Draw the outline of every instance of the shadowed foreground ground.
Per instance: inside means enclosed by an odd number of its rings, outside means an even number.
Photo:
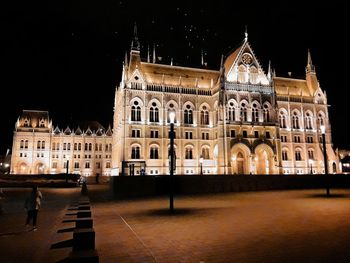
[[[88,185],[96,234],[96,246],[100,256],[100,262],[299,262],[350,262],[350,252],[348,248],[350,241],[350,190],[334,190],[332,198],[326,198],[322,190],[254,192],[221,194],[203,196],[175,197],[175,215],[169,215],[168,210],[168,197],[122,201],[114,201],[107,192],[107,185]],[[56,233],[62,226],[61,222],[68,204],[79,196],[79,189],[42,189],[46,200],[39,215],[39,230],[35,232],[22,232],[24,215],[22,202],[27,190],[8,188],[4,190],[8,197],[4,215],[0,215],[0,262],[38,262],[56,262],[69,253],[69,248],[49,249],[56,241],[68,239],[71,233]]]

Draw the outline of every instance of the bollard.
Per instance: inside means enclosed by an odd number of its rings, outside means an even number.
[[[81,192],[82,195],[87,195],[88,191],[86,182],[84,181],[82,185]]]

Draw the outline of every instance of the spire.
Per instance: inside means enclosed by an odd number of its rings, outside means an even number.
[[[125,57],[124,62],[126,68],[128,65],[128,58],[127,51],[125,51]]]
[[[201,66],[205,65],[204,64],[204,61],[203,50],[201,50]]]
[[[267,77],[269,81],[271,81],[272,75],[271,65],[271,61],[269,60],[268,68],[268,72]]]
[[[249,41],[248,40],[248,36],[247,25],[245,27],[245,34],[244,32],[245,38],[245,42]]]
[[[173,66],[173,58],[171,58],[171,60],[170,65]]]
[[[147,62],[150,63],[150,57],[149,48],[149,44],[147,47]]]
[[[220,68],[220,73],[222,73],[224,65],[224,56],[223,53],[221,57]]]
[[[315,67],[312,62],[311,54],[309,48],[308,50],[308,56],[306,70],[307,75],[309,73],[316,73],[315,71]]]
[[[131,50],[141,51],[140,50],[140,44],[138,39],[137,30],[137,26],[135,21],[134,28],[134,32],[133,39],[131,43]]]
[[[153,63],[156,63],[156,57],[155,44],[153,44],[153,53],[152,60],[153,58]]]

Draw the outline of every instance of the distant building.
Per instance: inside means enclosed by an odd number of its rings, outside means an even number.
[[[19,174],[64,173],[77,173],[86,176],[97,175],[111,175],[112,140],[112,132],[110,128],[106,130],[102,125],[97,122],[87,122],[78,124],[76,127],[61,129],[54,127],[47,111],[24,110],[16,123],[13,140],[11,167],[11,173]]]
[[[330,173],[341,172],[339,160],[332,147],[331,127],[329,119],[327,97],[324,91],[320,87],[310,53],[308,53],[305,79],[286,78],[276,76],[271,67],[265,73],[252,49],[247,36],[237,49],[222,60],[221,66],[216,70],[165,65],[157,62],[155,49],[152,56],[148,53],[146,62],[141,60],[140,45],[135,31],[130,53],[126,58],[123,65],[121,82],[116,89],[113,126],[113,132],[98,125],[62,129],[54,128],[47,112],[39,111],[24,111],[17,122],[14,134],[11,167],[11,173],[59,173],[66,172],[66,166],[69,162],[69,172],[79,173],[83,175],[127,175],[144,173],[150,175],[169,174],[169,123],[168,114],[171,109],[176,111],[175,129],[176,167],[175,174],[199,174],[201,166],[204,174],[289,174],[324,173],[325,165],[322,150],[321,126],[325,126],[326,132],[327,165]]]
[[[205,174],[295,174],[316,173],[324,173],[324,160],[322,150],[322,139],[320,126],[324,125],[326,129],[326,145],[329,172],[340,172],[341,168],[339,161],[332,147],[331,132],[326,94],[320,87],[310,53],[308,53],[305,79],[276,77],[270,66],[266,74],[252,49],[247,36],[238,48],[225,58],[218,70],[212,70],[160,64],[156,61],[155,50],[152,57],[147,53],[147,61],[141,61],[140,44],[135,33],[131,48],[130,57],[126,57],[123,67],[121,82],[116,91],[115,103],[113,143],[113,174],[130,174],[134,169],[138,172],[145,168],[147,174],[169,174],[169,126],[168,111],[176,110],[176,137],[175,141],[176,153],[176,174],[200,174],[200,159],[203,158],[202,169]]]

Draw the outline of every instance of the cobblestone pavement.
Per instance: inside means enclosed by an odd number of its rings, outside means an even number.
[[[350,252],[348,248],[350,241],[350,190],[334,190],[331,198],[324,197],[324,190],[308,190],[234,193],[184,197],[175,197],[175,215],[168,214],[168,208],[169,202],[167,197],[138,200],[120,201],[113,200],[103,193],[103,186],[91,186],[89,193],[92,203],[96,236],[96,244],[100,257],[100,262],[258,262],[350,262]]]

